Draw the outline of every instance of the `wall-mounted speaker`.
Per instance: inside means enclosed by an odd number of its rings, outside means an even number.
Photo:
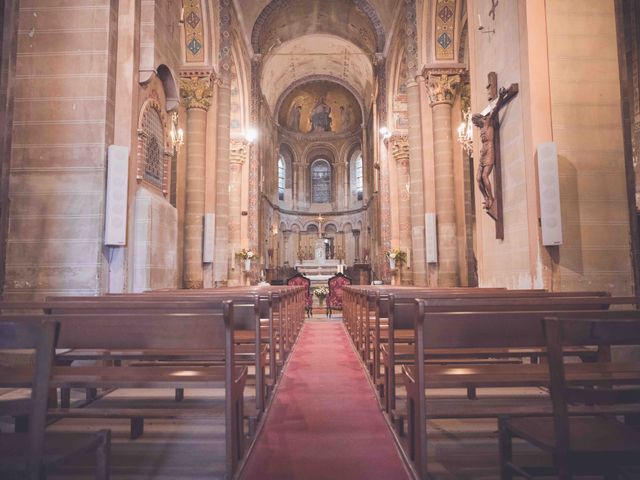
[[[206,213],[204,216],[203,248],[203,263],[213,263],[214,257],[215,233],[215,214],[211,213]]]
[[[111,145],[108,147],[107,166],[107,180],[105,214],[105,229],[104,244],[110,246],[126,246],[127,218],[129,148],[123,146]]]
[[[546,246],[553,246],[563,244],[560,193],[559,182],[558,165],[557,146],[555,142],[548,142],[538,145],[537,149],[538,171],[538,180],[540,203],[540,217],[542,232],[542,243]]]
[[[436,216],[435,213],[425,213],[425,236],[426,258],[426,263],[438,263],[437,233]]]

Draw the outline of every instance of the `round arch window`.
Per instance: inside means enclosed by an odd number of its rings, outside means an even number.
[[[329,203],[331,200],[331,167],[329,163],[326,159],[316,159],[311,166],[311,199],[312,203]]]

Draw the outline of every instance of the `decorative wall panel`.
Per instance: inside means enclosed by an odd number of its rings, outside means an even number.
[[[434,44],[435,46],[436,60],[454,60],[455,56],[455,51],[454,38],[456,11],[456,0],[438,0],[436,7],[435,30],[435,40]]]

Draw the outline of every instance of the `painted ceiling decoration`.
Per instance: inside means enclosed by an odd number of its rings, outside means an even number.
[[[255,52],[264,54],[278,44],[305,34],[320,33],[338,35],[351,41],[365,51],[372,53],[384,50],[385,39],[384,28],[375,8],[367,0],[273,0],[263,9],[253,25],[251,42]]]
[[[203,15],[200,0],[183,0],[183,9],[184,29],[186,50],[186,62],[204,62],[205,58],[205,43],[204,38]]]
[[[435,30],[435,46],[436,60],[454,60],[455,56],[455,49],[454,40],[456,12],[456,0],[438,0],[436,7]]]
[[[305,83],[291,90],[281,103],[278,115],[279,124],[290,131],[305,133],[343,133],[357,130],[363,122],[359,103],[351,92],[339,84],[325,80],[317,80]]]
[[[277,101],[286,90],[293,84],[305,78],[316,75],[322,75],[335,77],[344,85],[349,85],[359,100],[369,99],[373,88],[373,68],[370,55],[363,51],[353,43],[338,36],[323,34],[310,34],[288,41],[272,49],[265,58],[262,70],[261,87],[263,93],[273,112],[275,112]]]

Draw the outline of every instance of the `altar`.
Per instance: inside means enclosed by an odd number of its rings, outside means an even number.
[[[338,273],[344,273],[345,264],[341,263],[339,259],[326,259],[325,239],[319,238],[316,240],[314,250],[315,254],[314,259],[308,260],[303,260],[295,265],[296,270],[311,280],[311,284],[312,288],[318,285],[326,285],[328,279]]]

